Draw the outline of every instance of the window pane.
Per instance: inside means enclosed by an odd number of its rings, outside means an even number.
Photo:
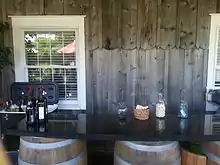
[[[77,83],[77,70],[74,68],[70,69],[66,69],[66,83]]]
[[[77,64],[74,62],[76,62],[75,55],[76,49],[75,44],[74,40],[75,42],[75,36],[74,32],[65,32],[63,33],[64,43],[65,49],[63,53],[64,53],[64,65],[73,65]]]
[[[34,69],[36,68],[32,69],[34,68],[29,68],[28,71],[28,76],[29,82],[40,82],[41,81],[40,70],[41,69]]]
[[[77,99],[77,70],[75,68],[67,69],[56,69],[58,68],[54,69],[53,74],[54,82],[56,82],[58,84],[59,88],[59,93],[60,93],[59,97],[62,99],[70,100],[71,99]]]
[[[38,32],[37,35],[37,41],[36,45],[37,53],[39,61],[39,66],[50,65],[50,58],[51,50],[50,46],[51,38],[52,37],[50,33],[40,32]]]
[[[77,84],[67,84],[66,87],[66,96],[67,98],[65,99],[76,99],[77,97]]]
[[[58,85],[59,91],[59,98],[63,100],[73,100],[77,99],[77,69],[75,68],[76,64],[76,57],[75,32],[73,31],[26,31],[24,35],[25,47],[26,58],[26,62],[28,69],[28,77],[30,82],[54,82]]]
[[[53,35],[55,36],[55,40],[52,40],[51,43],[51,55],[52,53],[51,57],[52,63],[54,65],[63,65],[63,54],[57,51],[59,50],[59,49],[63,47],[63,39],[62,34],[63,36],[62,32],[55,32]]]
[[[63,100],[67,100],[65,98],[65,85],[63,84],[58,84],[59,94],[59,99]]]
[[[65,75],[64,77],[65,73],[65,70],[60,68],[58,69],[54,69],[54,74],[53,75],[55,84],[56,83],[63,83],[64,85],[65,81]]]
[[[76,64],[76,53],[75,36],[75,32],[73,31],[60,31],[40,32],[42,31],[36,32],[26,31],[24,36],[27,66],[28,65],[33,65],[42,66],[53,65],[70,66],[68,65],[75,66]]]
[[[30,33],[25,33],[25,46],[26,60],[26,64],[29,65],[38,65],[37,53],[36,44],[36,35],[38,35],[34,32],[28,32]]]
[[[52,69],[48,68],[44,69],[41,69],[41,81],[44,82],[51,82],[52,80]]]

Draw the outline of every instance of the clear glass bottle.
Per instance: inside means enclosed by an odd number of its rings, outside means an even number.
[[[159,92],[158,97],[158,102],[156,104],[156,117],[159,118],[164,118],[166,114],[166,110],[165,101],[161,92],[160,94]]]
[[[180,118],[188,118],[188,105],[184,98],[184,94],[185,92],[183,89],[181,92],[181,97],[179,110],[178,115]]]
[[[159,132],[163,132],[165,129],[166,128],[165,123],[165,119],[163,119],[157,118],[156,121],[156,130]]]
[[[127,115],[127,109],[128,111],[127,107],[124,102],[120,102],[118,105],[118,109],[117,107],[118,111],[118,115],[119,119],[125,119]]]

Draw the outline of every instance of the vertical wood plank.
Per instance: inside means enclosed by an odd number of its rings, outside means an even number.
[[[25,3],[26,7],[25,5],[25,11],[26,15],[37,15],[41,14],[40,15],[44,14],[44,0],[27,0]]]
[[[45,12],[46,16],[48,13],[48,15],[52,14],[59,15],[63,15],[64,13],[64,9],[63,11],[64,7],[63,0],[45,0]]]
[[[174,110],[177,110],[179,106],[180,98],[180,92],[183,87],[183,80],[184,72],[183,74],[184,64],[184,51],[182,50],[176,49],[172,49],[170,50],[169,65],[169,72],[168,79],[169,77],[168,83],[169,81],[168,94],[168,105],[170,105],[170,108]]]
[[[157,1],[153,0],[139,0],[138,7],[138,32],[137,30],[138,35],[137,42],[138,46],[137,46],[138,48],[141,47],[141,48],[146,49],[150,49],[154,47],[155,47],[156,43],[157,24]],[[140,44],[140,46],[138,45]]]
[[[217,2],[217,11],[219,14],[220,10],[220,2],[218,0]]]
[[[191,50],[185,50],[185,54],[184,67],[184,87],[185,93],[184,98],[187,102],[189,106],[190,111],[192,108],[193,110],[193,96],[192,98],[193,94],[193,89],[192,91],[193,85],[193,64],[194,66],[193,56],[191,52]]]
[[[147,69],[147,60],[146,51],[142,49],[138,51],[137,58],[137,74],[136,91],[136,104],[144,105],[148,105],[150,102],[148,97],[149,95],[149,83],[147,83],[149,78],[149,71]]]
[[[202,109],[203,107],[204,98],[203,95],[204,90],[203,87],[203,67],[204,63],[203,59],[203,50],[201,49],[196,49],[192,50],[194,60],[193,77],[193,110],[197,111],[204,110]]]
[[[86,108],[88,113],[94,113],[94,99],[93,101],[94,95],[93,88],[94,83],[93,70],[93,55],[92,51],[88,51],[88,49],[86,49],[86,62],[85,60],[86,64],[86,106],[87,106]]]
[[[93,69],[94,83],[94,87],[93,85],[94,91],[94,100],[95,104],[94,109],[95,107],[95,113],[100,113],[100,111],[104,108],[102,104],[102,79],[103,75],[102,66],[103,56],[101,55],[102,53],[100,49],[98,49],[93,52]]]
[[[92,72],[93,70],[92,75],[92,81],[93,85],[92,83],[93,87],[92,85],[93,92],[93,96],[94,106],[93,105],[94,111],[92,112],[97,113],[98,106],[98,102],[96,101],[98,101],[98,97],[97,94],[98,96],[97,89],[97,76],[98,78],[97,72],[97,68],[98,54],[98,50],[94,51],[91,51],[93,57],[92,66]]]
[[[211,18],[209,14],[211,13],[215,13],[217,9],[217,0],[208,0],[210,1],[204,0],[199,0],[198,3],[198,7],[197,30],[197,42],[196,46],[199,48],[208,49],[209,47],[209,42],[210,24]]]
[[[90,0],[91,6],[91,8],[89,14],[90,24],[89,22],[90,32],[90,49],[93,50],[99,47],[102,47],[102,25],[101,27],[102,23],[101,4],[101,0]]]
[[[165,51],[161,49],[157,50],[158,49],[154,49],[150,50],[145,52],[147,52],[146,55],[147,63],[146,61],[147,68],[149,75],[148,81],[144,83],[149,83],[149,95],[148,95],[150,103],[151,103],[155,104],[158,99],[158,93],[160,92],[164,92],[164,65]]]
[[[108,87],[110,85],[110,81],[111,67],[110,68],[111,60],[111,52],[110,50],[102,49],[101,55],[103,60],[101,65],[102,67],[102,80],[99,88],[101,88],[102,92],[102,106],[105,110],[106,111],[110,113],[111,113],[112,109],[112,108],[109,104],[109,102],[111,102],[109,99],[109,93],[110,95]],[[103,55],[104,53],[104,57]],[[101,111],[103,111],[102,109]]]
[[[130,50],[135,48],[137,43],[137,1],[131,0],[122,0],[122,46],[125,50],[126,49]]]
[[[179,0],[178,15],[177,22],[178,20],[178,41],[181,48],[191,48],[195,46],[196,44],[196,34],[197,26],[196,28],[197,8],[197,0]]]
[[[136,69],[137,71],[136,62],[136,58],[137,50],[135,49],[130,51],[128,50],[124,50],[122,51],[121,60],[121,68],[120,75],[121,73],[120,80],[121,82],[122,80],[121,92],[120,97],[122,96],[123,98],[121,99],[125,100],[129,109],[132,109],[133,106],[135,106],[135,95],[136,77]]]
[[[64,14],[68,15],[69,14],[84,14],[88,13],[88,10],[90,6],[89,4],[89,0],[64,0]]]
[[[109,100],[108,103],[109,111],[113,112],[111,113],[116,113],[115,111],[119,102],[124,102],[126,103],[122,95],[121,94],[123,81],[123,76],[121,73],[122,68],[121,63],[121,57],[122,53],[121,50],[117,49],[115,49],[111,51],[111,55],[107,57],[111,59],[109,59],[109,61],[108,65],[109,71],[109,76],[108,81],[109,83],[107,89],[108,87],[109,98],[108,96]]]
[[[119,13],[121,6],[120,1],[114,0],[102,0],[102,26],[103,32],[102,39],[103,43],[102,44],[105,49],[114,49],[118,47],[118,46],[120,47],[118,40],[119,36],[119,31],[118,31],[120,15],[122,13]]]
[[[165,50],[165,54],[164,65],[164,96],[167,100],[169,96],[168,95],[169,81],[169,61],[170,51],[169,50]]]
[[[4,4],[4,0],[3,0],[1,1],[0,2],[0,22],[4,21],[3,20],[3,15],[5,11],[4,8],[5,7]],[[1,70],[0,73],[0,98],[3,98],[3,75]],[[0,43],[3,44],[4,44],[4,33],[3,35],[0,31]]]
[[[8,15],[24,15],[25,13],[25,5],[26,1],[24,0],[9,0],[5,1],[7,7],[7,11]]]
[[[2,21],[4,22],[8,22],[9,24],[9,28],[8,30],[4,32],[4,44],[5,46],[13,48],[13,43],[12,38],[13,40],[12,34],[12,30],[10,18],[7,16],[11,14],[14,13],[14,15],[20,14],[24,14],[24,7],[21,5],[24,5],[24,1],[18,1],[14,2],[14,6],[12,7],[8,7],[11,5],[10,2],[11,1],[7,1],[3,0],[1,6],[2,4]],[[2,78],[3,76],[2,83],[2,88],[3,99],[9,99],[11,98],[10,87],[12,83],[13,83],[15,78],[14,65],[10,66],[8,66],[3,69],[2,72]],[[14,56],[12,51],[12,55],[10,58],[10,59],[13,65],[14,62]],[[11,10],[8,10],[9,9]],[[13,10],[15,11],[12,11]],[[10,11],[10,14],[9,13]]]
[[[157,36],[157,43],[158,47],[165,48],[172,48],[176,46],[176,14],[177,0],[158,0],[158,17]]]

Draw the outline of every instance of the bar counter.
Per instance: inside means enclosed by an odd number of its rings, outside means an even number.
[[[151,114],[149,120],[141,121],[134,119],[132,115],[128,115],[126,120],[119,120],[118,115],[108,114],[87,114],[81,113],[77,114],[69,113],[58,114],[57,112],[54,112],[49,115],[48,130],[45,132],[40,132],[34,128],[30,129],[26,128],[25,117],[19,121],[12,118],[10,122],[10,128],[6,127],[2,130],[4,134],[10,135],[25,136],[47,137],[56,138],[76,139],[93,140],[114,140],[137,141],[206,141],[216,141],[220,140],[220,114],[215,114],[197,113],[189,114],[188,119],[180,119],[176,114],[172,113],[166,115],[165,119],[156,119],[155,114]]]

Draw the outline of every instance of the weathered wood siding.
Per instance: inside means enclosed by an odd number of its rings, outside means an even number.
[[[219,11],[219,4],[218,0],[133,0],[1,0],[1,20],[8,21],[8,15],[53,15],[82,14],[86,14],[86,56],[87,78],[87,101],[88,111],[98,113],[115,111],[115,103],[119,101],[125,101],[130,108],[137,103],[146,104],[157,101],[157,92],[163,91],[166,97],[168,102],[173,108],[177,108],[179,103],[181,90],[185,89],[185,95],[190,107],[190,108],[201,107],[203,100],[203,94],[206,84],[210,21],[209,13],[214,13]],[[4,77],[2,89],[5,97],[9,96],[7,93],[9,88],[9,84],[14,80],[13,76],[5,76],[9,74],[13,75],[13,69],[6,68],[3,73]],[[5,43],[11,46],[12,40],[11,33],[5,35]]]

